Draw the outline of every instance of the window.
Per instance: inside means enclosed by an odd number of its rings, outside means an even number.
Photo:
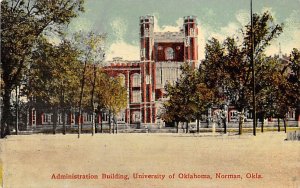
[[[83,116],[83,122],[92,122],[92,115],[90,115],[86,113],[84,113]]]
[[[166,60],[173,60],[174,58],[174,52],[173,48],[169,47],[167,48],[166,48],[165,52],[165,56]]]
[[[132,100],[133,103],[137,103],[141,102],[141,95],[140,90],[136,90],[132,92],[133,97]]]
[[[137,73],[132,76],[133,83],[133,87],[140,87],[141,83],[141,79],[140,74],[137,74]]]
[[[150,75],[146,75],[146,84],[150,84],[151,82],[151,76]]]
[[[155,101],[155,92],[152,92],[152,100],[150,101]]]
[[[149,28],[146,28],[145,31],[145,35],[146,37],[150,36],[149,32]]]
[[[34,109],[33,108],[31,113],[32,115],[32,120],[31,118],[32,122],[31,120],[32,124],[32,125],[36,125],[36,110]]]
[[[190,28],[190,35],[193,36],[194,34],[194,29],[192,28]]]
[[[238,111],[234,110],[233,110],[231,111],[230,112],[230,121],[238,121],[239,116]]]
[[[102,120],[103,122],[107,122],[108,120],[108,114],[107,113],[103,113],[103,118],[102,116],[103,119]]]
[[[52,121],[52,114],[48,113],[44,113],[46,114],[43,114],[43,122],[42,123],[44,124],[53,122]]]
[[[140,121],[140,112],[139,111],[135,111],[134,113],[133,111],[132,118],[133,123],[141,122]]]
[[[185,47],[191,46],[190,45],[190,37],[186,37],[185,40]]]
[[[121,111],[119,114],[118,118],[118,122],[125,122],[125,111]]]
[[[160,66],[161,67],[157,66],[156,69],[156,83],[157,85],[161,85],[162,83],[162,67]]]
[[[70,116],[70,122],[72,125],[75,124],[75,114],[71,113]]]
[[[58,123],[60,124],[64,123],[63,122],[62,114],[59,114],[58,117]]]

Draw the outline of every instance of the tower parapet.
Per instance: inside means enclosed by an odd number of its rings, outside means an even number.
[[[197,62],[198,58],[198,36],[197,17],[195,16],[185,16],[184,19],[183,27],[185,36],[185,40],[184,42],[185,48],[184,57],[185,61],[189,63],[193,66],[195,67],[195,63]]]
[[[145,16],[141,16],[140,19],[140,46],[141,51],[140,53],[141,61],[145,61],[153,59],[152,58],[152,48],[154,40],[153,38],[154,28],[154,17],[149,15]]]

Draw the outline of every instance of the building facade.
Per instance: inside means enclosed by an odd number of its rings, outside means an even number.
[[[184,17],[184,22],[181,29],[176,32],[154,32],[154,16],[141,16],[139,24],[140,36],[140,60],[136,61],[126,61],[119,58],[114,58],[105,69],[108,74],[115,77],[118,76],[122,77],[128,93],[128,107],[125,109],[126,123],[157,124],[158,122],[158,116],[162,103],[162,99],[164,95],[164,87],[167,82],[173,83],[178,79],[181,73],[180,67],[183,63],[187,63],[194,67],[198,60],[198,37],[197,20],[195,16],[190,16]]]
[[[107,74],[113,77],[121,77],[127,90],[128,101],[127,106],[119,115],[118,122],[126,128],[131,125],[144,127],[155,126],[160,127],[164,124],[159,117],[164,99],[164,86],[168,83],[175,83],[181,74],[180,66],[186,63],[193,67],[198,63],[198,35],[197,18],[194,16],[188,16],[184,17],[182,27],[176,32],[154,32],[154,16],[143,16],[139,18],[140,59],[133,61],[124,60],[119,57],[115,57],[112,61],[108,61],[104,69]],[[38,127],[44,127],[48,125],[53,125],[53,114],[51,109],[45,110],[32,107],[28,114],[28,125],[33,128]],[[227,117],[227,121],[231,122],[230,127],[236,127],[238,121],[239,113],[234,106],[228,106],[226,110]],[[78,126],[78,119],[75,110],[71,111],[66,114],[66,125],[73,127]],[[109,120],[109,115],[104,112],[96,115],[96,124],[104,123],[108,124]],[[208,119],[216,118],[222,113],[220,109],[216,108],[208,109]],[[82,118],[83,125],[91,125],[93,116],[89,113],[84,112]],[[293,111],[287,115],[289,121],[299,120],[300,116]],[[249,127],[252,127],[252,113],[246,110],[246,121],[249,122]],[[62,124],[63,120],[62,115],[58,113],[58,124]],[[209,123],[205,123],[202,127],[209,127]],[[268,122],[274,122],[271,118]]]

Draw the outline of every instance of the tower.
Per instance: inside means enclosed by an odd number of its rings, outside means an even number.
[[[155,88],[155,66],[153,58],[154,38],[154,16],[141,16],[140,19],[140,49],[141,71],[141,92],[142,96],[141,105],[141,113],[142,117],[141,122],[144,123],[155,123],[155,92],[153,92]]]
[[[195,65],[198,59],[198,35],[197,20],[195,16],[186,16],[185,18],[184,16],[184,21],[183,25],[184,33],[184,57],[185,62],[189,63],[191,66],[195,67]]]

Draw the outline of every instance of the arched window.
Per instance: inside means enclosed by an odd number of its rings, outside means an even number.
[[[133,87],[140,87],[141,83],[141,79],[140,74],[136,73],[132,76],[132,82],[133,80],[132,84],[133,82]]]
[[[123,74],[119,74],[118,77],[119,77],[121,81],[121,85],[124,86],[125,86],[125,75]]]
[[[165,52],[165,56],[166,60],[173,60],[174,58],[174,52],[173,48],[169,47],[167,48],[166,48]]]

